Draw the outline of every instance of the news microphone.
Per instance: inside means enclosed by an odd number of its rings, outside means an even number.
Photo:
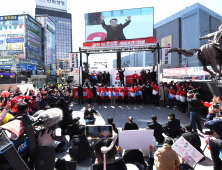
[[[34,122],[33,126],[37,126],[40,125],[44,128],[51,127],[55,125],[61,121],[62,120],[63,112],[61,109],[55,108],[51,108],[53,109],[49,109],[42,112],[36,117],[33,117]]]

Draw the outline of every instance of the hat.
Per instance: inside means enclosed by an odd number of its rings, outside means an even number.
[[[165,143],[171,146],[173,145],[173,142],[172,138],[168,137],[166,139],[165,137],[164,143]]]
[[[73,117],[73,123],[75,123],[81,119],[79,117],[75,117],[74,119]]]
[[[85,126],[79,126],[78,130],[77,130],[79,135],[83,134],[85,131]]]
[[[13,104],[18,103],[18,99],[17,98],[13,98],[12,100],[11,98],[11,104]]]

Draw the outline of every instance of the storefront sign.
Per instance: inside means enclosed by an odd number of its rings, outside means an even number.
[[[33,19],[30,17],[28,17],[29,21],[30,21],[36,25],[38,26],[39,25],[38,22],[37,22]]]
[[[23,50],[10,50],[7,52],[8,54],[9,55],[22,54],[23,52]]]
[[[94,42],[89,42],[83,43],[83,47],[102,47],[117,46],[122,46],[137,45],[144,45],[150,43],[156,43],[156,38],[150,38],[148,39],[140,39],[130,40],[126,40],[110,41]]]
[[[187,72],[188,68],[186,67],[184,68],[177,68],[167,69],[163,69],[163,76],[182,76],[187,75]]]
[[[0,16],[0,21],[13,20],[18,20],[18,16]]]
[[[171,47],[169,48],[163,48],[162,51],[162,65],[171,65],[171,53],[167,53],[168,51],[172,46],[172,37],[171,35],[166,37],[165,37],[161,39],[161,47]]]
[[[36,0],[36,5],[45,7],[59,9],[63,10],[67,10],[67,0]]]
[[[8,50],[22,50],[22,43],[9,43],[8,46]]]
[[[53,34],[55,35],[55,30],[54,30],[48,25],[47,24],[47,29]]]
[[[6,41],[6,43],[13,43],[20,42],[24,42],[24,38],[9,38],[11,39],[7,38]]]

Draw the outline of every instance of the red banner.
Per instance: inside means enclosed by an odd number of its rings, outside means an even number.
[[[177,68],[167,69],[163,69],[163,76],[182,76],[187,74],[188,70],[188,68],[186,67],[182,68]]]
[[[93,42],[87,42],[83,43],[83,47],[101,47],[116,46],[120,46],[135,45],[144,45],[150,43],[157,43],[156,38],[148,38],[146,39],[141,39],[129,40],[125,40],[109,41]]]

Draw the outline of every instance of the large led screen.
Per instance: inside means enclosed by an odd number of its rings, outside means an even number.
[[[105,12],[89,13],[85,14],[85,32],[86,42],[106,41],[123,40],[133,39],[148,38],[152,38],[153,36],[153,7],[150,7],[146,8],[141,8],[121,10],[109,11]]]

